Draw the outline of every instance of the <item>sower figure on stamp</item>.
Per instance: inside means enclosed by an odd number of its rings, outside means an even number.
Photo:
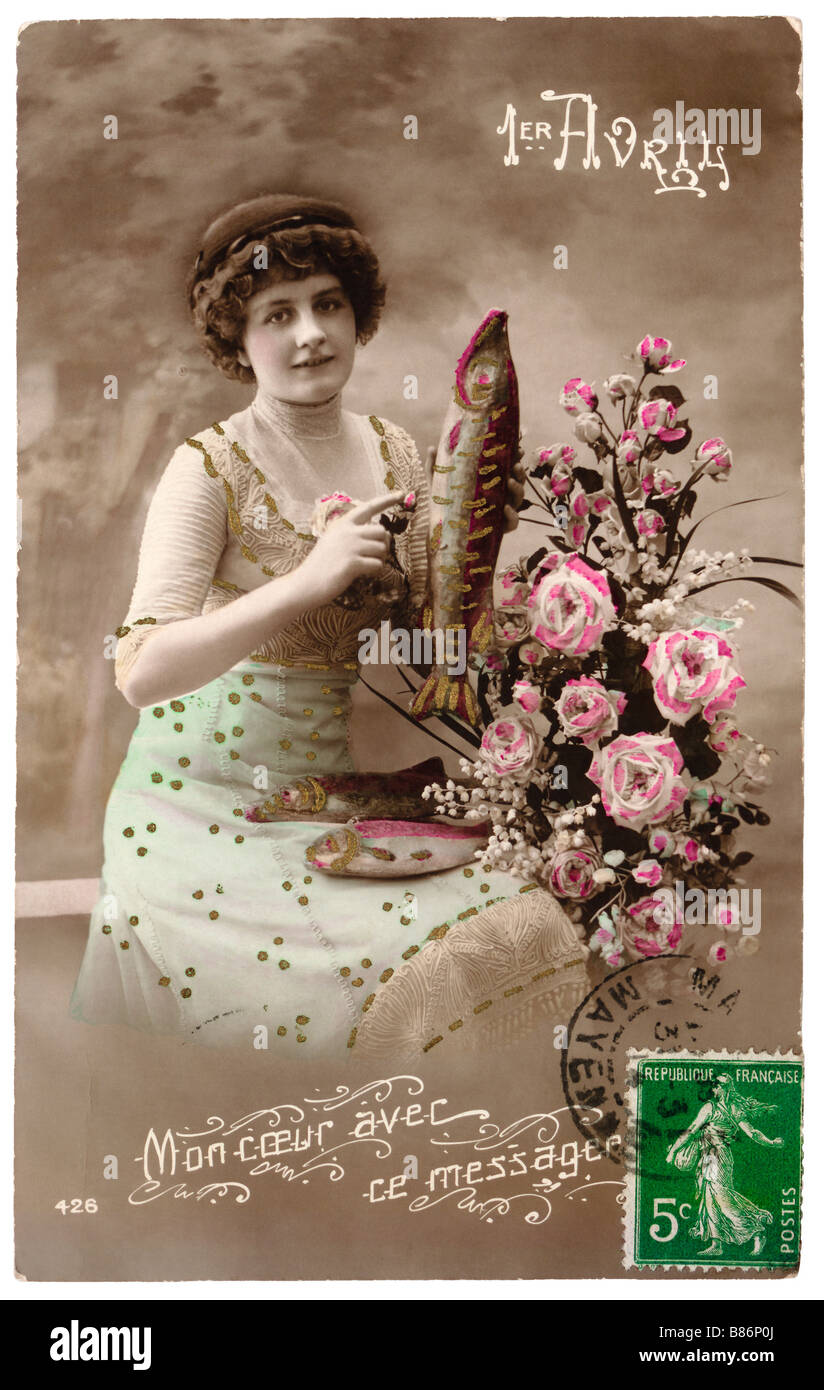
[[[753,1239],[753,1255],[758,1255],[764,1247],[765,1228],[773,1222],[772,1213],[756,1206],[734,1188],[732,1142],[739,1133],[765,1147],[782,1147],[784,1142],[782,1137],[769,1138],[751,1123],[754,1117],[775,1111],[776,1107],[742,1095],[736,1090],[731,1076],[725,1073],[719,1075],[713,1088],[713,1099],[704,1104],[690,1125],[671,1146],[666,1160],[685,1172],[696,1170],[696,1187],[698,1199],[698,1219],[690,1229],[692,1238],[711,1242],[700,1254],[712,1256],[722,1254],[722,1244],[742,1245]]]

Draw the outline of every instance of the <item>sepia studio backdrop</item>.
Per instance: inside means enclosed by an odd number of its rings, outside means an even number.
[[[116,690],[105,644],[127,612],[148,501],[172,452],[186,437],[246,406],[252,389],[223,379],[200,352],[188,320],[183,287],[198,236],[216,210],[272,189],[318,194],[352,206],[378,251],[389,290],[379,335],[359,353],[344,405],[357,412],[382,414],[407,428],[422,451],[437,439],[457,357],[489,306],[508,309],[527,450],[572,436],[557,393],[570,375],[602,383],[647,332],[669,337],[689,365],[678,376],[697,441],[721,433],[736,460],[728,484],[703,483],[697,514],[746,497],[780,493],[777,499],[720,514],[705,525],[695,543],[797,558],[801,539],[800,468],[801,349],[799,44],[787,20],[203,20],[46,22],[29,25],[20,37],[20,415],[22,522],[17,879],[90,878],[100,873],[104,805],[138,715]],[[781,930],[775,913],[796,916],[800,841],[801,619],[781,598],[746,583],[721,591],[729,602],[744,594],[758,606],[739,635],[746,691],[737,704],[744,727],[777,751],[768,831],[746,832],[765,897],[766,930]],[[756,156],[728,146],[729,190],[719,192],[717,171],[701,176],[709,195],[654,193],[655,177],[637,167],[654,109],[686,106],[760,108],[763,147]],[[551,164],[560,147],[505,167],[506,140],[497,131],[511,102],[523,119],[559,118],[538,100],[546,88],[593,95],[599,129],[622,113],[636,121],[640,146],[621,170],[600,141],[601,168],[581,168],[582,140],[572,141],[565,170]],[[398,768],[439,749],[359,687],[360,766]],[[525,524],[503,544],[506,558],[531,551],[540,532]],[[370,668],[385,690],[403,686],[391,669]],[[702,399],[705,375],[718,378],[718,400]],[[568,270],[554,269],[553,247],[568,247]],[[117,376],[118,399],[104,400],[104,377]],[[418,139],[404,139],[404,117],[417,117]],[[104,139],[104,119],[117,116],[118,139]],[[418,399],[405,399],[403,382],[417,377]]]

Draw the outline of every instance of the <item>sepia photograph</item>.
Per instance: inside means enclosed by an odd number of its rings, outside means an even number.
[[[801,1256],[803,539],[800,21],[773,18],[61,19],[28,23],[18,34],[18,650],[16,908],[16,1270],[26,1281],[559,1279],[774,1281],[796,1274]]]

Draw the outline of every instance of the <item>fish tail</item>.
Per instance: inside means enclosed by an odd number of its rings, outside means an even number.
[[[451,713],[474,727],[479,727],[482,721],[480,710],[472,685],[466,675],[452,676],[435,670],[427,678],[410,704],[410,711],[417,720],[422,720],[434,714]]]

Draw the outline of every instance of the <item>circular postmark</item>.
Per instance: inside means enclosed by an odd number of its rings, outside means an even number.
[[[567,1028],[567,1043],[561,1054],[561,1078],[570,1114],[578,1130],[608,1158],[630,1171],[638,1171],[644,1136],[632,1115],[633,1107],[627,1104],[635,1084],[630,1051],[703,1051],[724,1042],[725,1022],[736,1006],[741,991],[725,982],[722,976],[684,955],[662,955],[626,965],[606,976],[578,1005]],[[660,1135],[672,1132],[673,1141],[684,1126],[679,1108],[668,1114],[665,1106],[653,1121],[644,1121]]]

